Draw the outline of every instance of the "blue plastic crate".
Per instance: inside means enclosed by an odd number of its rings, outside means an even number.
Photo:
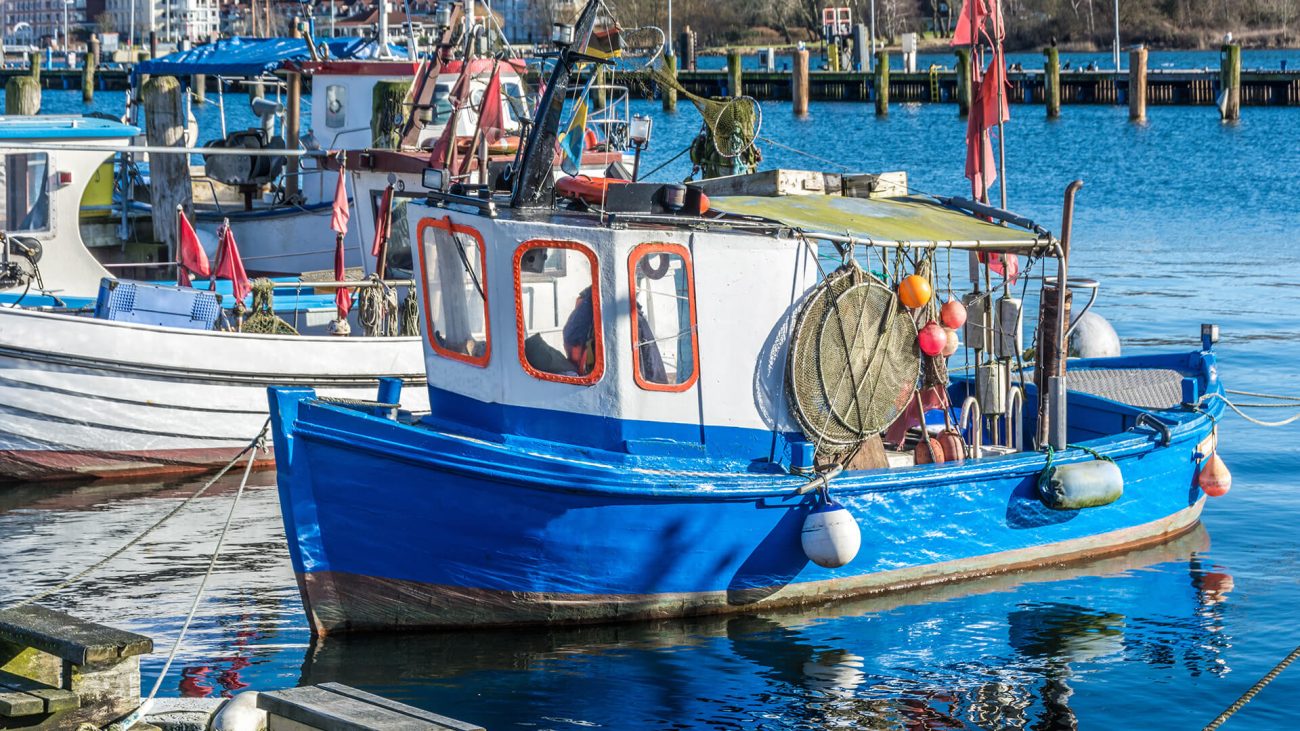
[[[170,327],[206,330],[213,328],[221,311],[221,297],[217,293],[178,286],[105,278],[101,282],[94,315],[100,319]]]

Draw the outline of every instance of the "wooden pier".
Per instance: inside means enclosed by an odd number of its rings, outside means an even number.
[[[71,69],[62,68],[56,69],[42,69],[39,79],[40,86],[47,90],[65,90],[70,91],[83,90],[83,69],[79,67]],[[121,67],[101,67],[97,68],[92,77],[93,90],[102,91],[122,91],[129,88],[129,69]],[[0,69],[0,86],[4,85],[11,78],[18,76],[30,76],[30,69],[9,67]]]
[[[1221,89],[1221,74],[1219,69],[1172,70],[1150,68],[1146,73],[1146,105],[1215,105]],[[1060,70],[1060,105],[1097,104],[1119,105],[1128,103],[1129,71]],[[945,68],[912,72],[891,70],[888,75],[888,102],[893,103],[958,103],[959,74],[955,68]],[[1240,99],[1243,106],[1300,106],[1300,71],[1242,71],[1240,75]],[[875,76],[869,73],[814,71],[808,74],[808,95],[813,101],[875,101]],[[742,81],[743,93],[759,100],[792,100],[792,73],[787,71],[768,72],[745,69]],[[1021,104],[1044,104],[1047,97],[1046,70],[1026,70],[1008,72],[1008,101]],[[693,93],[706,97],[731,95],[727,70],[711,71],[679,71],[677,77],[682,86]]]

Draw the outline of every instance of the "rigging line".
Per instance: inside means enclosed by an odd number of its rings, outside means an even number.
[[[1285,426],[1300,420],[1300,414],[1296,414],[1286,419],[1274,422],[1269,422],[1257,419],[1247,414],[1237,405],[1221,394],[1213,393],[1203,397],[1199,403],[1203,404],[1208,401],[1216,398],[1223,401],[1227,406],[1241,417],[1254,424],[1266,427],[1278,427]]]
[[[270,422],[269,418],[264,423],[258,435],[205,484],[149,527],[101,560],[62,581],[54,586],[7,607],[3,611],[14,610],[45,598],[66,588],[117,557],[136,544],[203,494],[232,468],[243,456],[256,448],[261,441]]]
[[[849,166],[839,162],[827,159],[794,147],[783,144],[765,136],[760,135],[756,135],[756,139],[762,140],[766,143],[799,154],[826,164],[834,166],[851,173],[854,169]]]
[[[690,150],[693,145],[693,141],[671,158],[647,173],[640,175],[639,178],[644,179],[648,178],[661,170],[668,165],[675,161]]]
[[[192,603],[168,656],[148,695],[137,708],[119,722],[110,725],[110,729],[128,730],[149,711],[159,690],[170,669],[191,624],[210,578],[214,570],[225,540],[229,532],[236,511],[254,465],[256,454],[256,449],[249,456],[241,482],[233,499],[224,525],[216,541],[209,563],[196,591]],[[271,421],[268,417],[253,445],[262,444]]]
[[[1226,389],[1225,387],[1224,391],[1231,394],[1247,396],[1251,397],[1264,398],[1288,401],[1300,402],[1300,396],[1296,396],[1280,395],[1246,391],[1237,389]]]

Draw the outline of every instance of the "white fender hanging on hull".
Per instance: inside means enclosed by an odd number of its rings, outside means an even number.
[[[805,519],[801,536],[803,551],[809,559],[818,565],[827,568],[839,568],[851,562],[859,551],[861,543],[861,531],[856,521],[846,508],[830,500],[816,507]]]

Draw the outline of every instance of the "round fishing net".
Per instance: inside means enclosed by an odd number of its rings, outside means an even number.
[[[719,154],[727,158],[739,156],[752,147],[761,129],[762,113],[758,102],[751,97],[745,96],[722,99],[709,99],[695,95],[685,89],[672,74],[666,72],[661,65],[650,69],[646,72],[651,80],[662,87],[672,88],[695,105],[711,134],[714,146]]]
[[[885,429],[908,403],[920,378],[920,356],[916,344],[916,325],[888,287],[852,264],[833,272],[809,295],[795,320],[787,378],[788,397],[793,411],[805,434],[822,446],[851,446]]]

